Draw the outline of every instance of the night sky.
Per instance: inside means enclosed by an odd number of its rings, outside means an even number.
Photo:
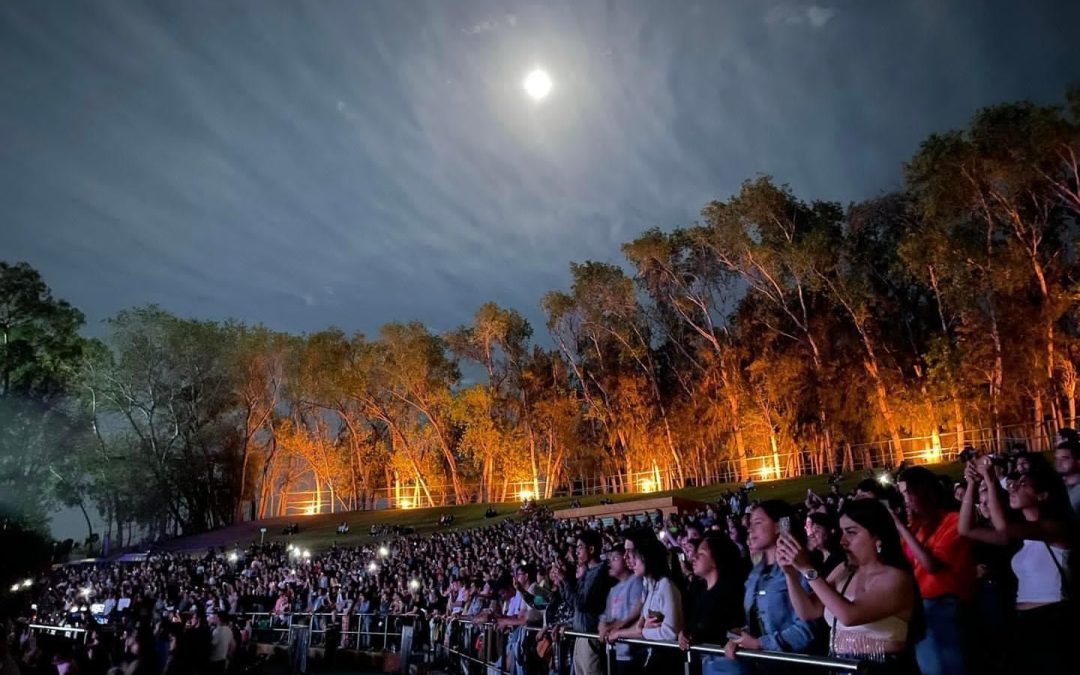
[[[901,164],[929,132],[963,126],[978,107],[1017,98],[1059,102],[1068,83],[1080,81],[1080,2],[951,0],[549,2],[279,1],[83,1],[6,0],[0,4],[0,260],[31,262],[58,294],[86,312],[91,334],[101,334],[101,320],[127,307],[154,302],[185,317],[242,319],[297,333],[334,326],[373,333],[387,321],[417,319],[440,331],[466,322],[487,299],[521,310],[543,331],[538,299],[547,290],[566,287],[570,260],[620,261],[619,245],[647,228],[688,225],[708,200],[730,196],[743,179],[767,172],[808,198],[859,200],[899,187]],[[539,104],[525,96],[520,82],[537,65],[551,73],[555,89]]]

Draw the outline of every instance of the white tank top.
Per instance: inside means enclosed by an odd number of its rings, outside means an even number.
[[[1052,603],[1062,601],[1062,580],[1059,568],[1065,569],[1069,553],[1068,549],[1054,546],[1048,546],[1046,542],[1024,539],[1022,548],[1012,557],[1011,565],[1018,582],[1016,602],[1021,603]]]

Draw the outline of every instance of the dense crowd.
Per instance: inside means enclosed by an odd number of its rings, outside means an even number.
[[[750,484],[695,513],[664,515],[658,512],[608,519],[555,519],[543,508],[529,504],[514,518],[479,529],[396,536],[370,545],[312,553],[290,543],[220,550],[197,556],[154,554],[140,561],[66,566],[35,582],[27,609],[36,622],[86,627],[92,636],[85,647],[39,635],[13,624],[0,654],[1,672],[103,675],[110,672],[141,675],[240,672],[251,663],[251,647],[263,612],[272,628],[305,617],[326,647],[369,646],[374,627],[413,625],[419,643],[450,639],[449,618],[467,638],[481,623],[509,633],[501,666],[515,673],[551,671],[550,636],[561,629],[600,635],[600,639],[573,638],[567,665],[578,675],[602,673],[604,642],[613,643],[617,675],[672,672],[683,658],[679,650],[619,642],[626,638],[673,642],[684,650],[699,642],[724,646],[725,652],[693,661],[703,674],[738,673],[769,668],[735,656],[740,649],[838,656],[872,662],[883,672],[936,674],[1073,671],[1070,639],[1078,635],[1071,592],[1080,507],[1080,442],[1070,429],[1057,436],[1053,465],[1039,453],[965,454],[962,479],[956,483],[919,466],[867,477],[846,495],[832,479],[823,495],[809,491],[803,504],[757,500]]]

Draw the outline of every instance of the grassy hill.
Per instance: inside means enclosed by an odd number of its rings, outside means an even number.
[[[214,547],[244,546],[259,541],[261,527],[266,527],[265,541],[291,542],[302,548],[318,551],[328,548],[335,542],[341,545],[356,545],[370,542],[369,530],[372,524],[395,525],[414,528],[420,534],[436,532],[438,518],[445,513],[453,514],[455,519],[453,530],[476,528],[497,523],[517,513],[518,503],[509,502],[494,504],[499,516],[489,519],[483,516],[489,504],[477,504],[406,510],[361,511],[268,519],[238,524],[210,532],[175,539],[157,547],[177,551],[194,551]],[[801,502],[810,488],[823,495],[827,490],[827,479],[823,476],[806,476],[790,479],[757,483],[752,495],[755,500],[780,499],[792,502]],[[648,497],[676,495],[684,498],[707,502],[715,501],[722,493],[737,488],[737,484],[720,484],[648,494]],[[846,492],[867,474],[861,471],[844,474],[841,486]],[[568,507],[573,498],[563,497],[540,502],[554,510]],[[962,465],[955,464],[931,466],[937,472],[958,476]],[[639,493],[607,495],[615,502],[635,501],[645,496]],[[300,526],[299,534],[288,536],[281,535],[283,527],[294,521]],[[593,495],[579,498],[583,507],[598,504],[604,495]],[[336,528],[341,521],[349,523],[350,531],[347,535],[336,535]]]

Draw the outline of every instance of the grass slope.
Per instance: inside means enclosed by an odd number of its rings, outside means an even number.
[[[174,539],[156,547],[174,551],[197,551],[212,547],[245,546],[260,539],[260,527],[267,527],[265,542],[291,542],[298,546],[315,551],[326,550],[334,541],[340,545],[358,545],[372,542],[369,531],[372,524],[395,525],[414,528],[418,533],[427,534],[439,529],[436,525],[439,516],[445,513],[454,514],[454,531],[492,525],[517,514],[518,504],[509,502],[494,505],[499,515],[490,519],[483,517],[489,504],[477,504],[406,510],[361,511],[270,519],[242,523],[210,532]],[[827,479],[823,476],[804,476],[791,479],[757,483],[751,497],[756,500],[779,499],[791,502],[802,502],[809,488],[823,495],[827,490]],[[607,495],[616,503],[655,497],[673,495],[704,502],[713,502],[725,492],[735,489],[737,484],[719,484],[643,495],[639,493]],[[862,471],[845,474],[840,488],[846,492],[867,474]],[[573,498],[563,497],[540,502],[553,510],[567,508]],[[953,476],[960,475],[961,465],[955,463],[931,467],[937,472]],[[290,536],[281,535],[282,528],[289,522],[299,522],[300,533]],[[593,495],[579,498],[583,507],[598,504],[604,495]],[[347,535],[336,535],[336,528],[341,521],[349,523],[350,531]]]

